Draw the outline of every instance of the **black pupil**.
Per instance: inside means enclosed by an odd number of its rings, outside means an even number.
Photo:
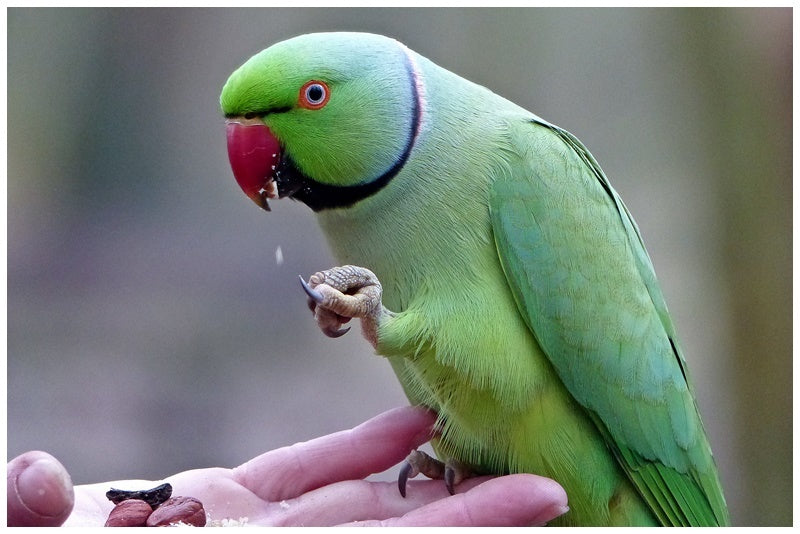
[[[307,90],[307,97],[310,102],[315,103],[320,102],[324,96],[324,92],[323,88],[319,85],[311,85]]]

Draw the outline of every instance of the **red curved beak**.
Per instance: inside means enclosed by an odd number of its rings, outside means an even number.
[[[247,119],[240,117],[226,119],[227,141],[228,155],[235,179],[245,194],[255,202],[261,209],[269,210],[268,198],[278,198],[277,189],[274,179],[276,169],[280,159],[280,144],[265,124],[260,119]]]

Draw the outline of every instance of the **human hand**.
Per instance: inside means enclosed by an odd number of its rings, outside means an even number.
[[[373,526],[474,526],[503,526],[544,524],[567,511],[567,498],[562,488],[550,479],[526,474],[467,479],[456,487],[456,495],[450,496],[441,480],[409,481],[407,498],[400,497],[396,483],[363,481],[369,474],[381,472],[403,460],[408,452],[429,440],[435,415],[418,408],[404,407],[386,412],[354,428],[265,453],[233,469],[209,468],[183,472],[161,481],[119,481],[77,486],[73,488],[65,469],[51,456],[39,452],[25,453],[8,464],[8,526],[35,525],[96,526],[103,525],[113,505],[104,495],[109,488],[146,489],[167,481],[173,485],[173,496],[191,496],[201,501],[211,520],[246,519],[248,525],[292,525],[323,526],[345,524]]]

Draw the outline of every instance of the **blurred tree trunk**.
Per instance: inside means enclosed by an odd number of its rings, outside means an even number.
[[[736,382],[731,384],[729,402],[738,404],[735,410],[741,417],[735,441],[745,462],[738,466],[738,477],[724,481],[728,486],[739,485],[747,499],[730,508],[734,525],[792,525],[792,471],[785,466],[792,464],[792,374],[791,370],[792,332],[791,270],[792,196],[792,10],[707,9],[683,10],[681,23],[691,42],[685,43],[689,50],[707,50],[697,58],[698,87],[705,87],[708,135],[716,137],[722,150],[712,156],[723,218],[724,254],[728,264],[734,354],[729,355]],[[756,427],[770,430],[757,432]]]

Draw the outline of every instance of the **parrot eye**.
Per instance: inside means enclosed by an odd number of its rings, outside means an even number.
[[[328,87],[324,82],[313,80],[303,85],[304,86],[300,89],[299,100],[299,105],[305,108],[315,110],[322,108],[326,105],[330,97],[330,91]]]

